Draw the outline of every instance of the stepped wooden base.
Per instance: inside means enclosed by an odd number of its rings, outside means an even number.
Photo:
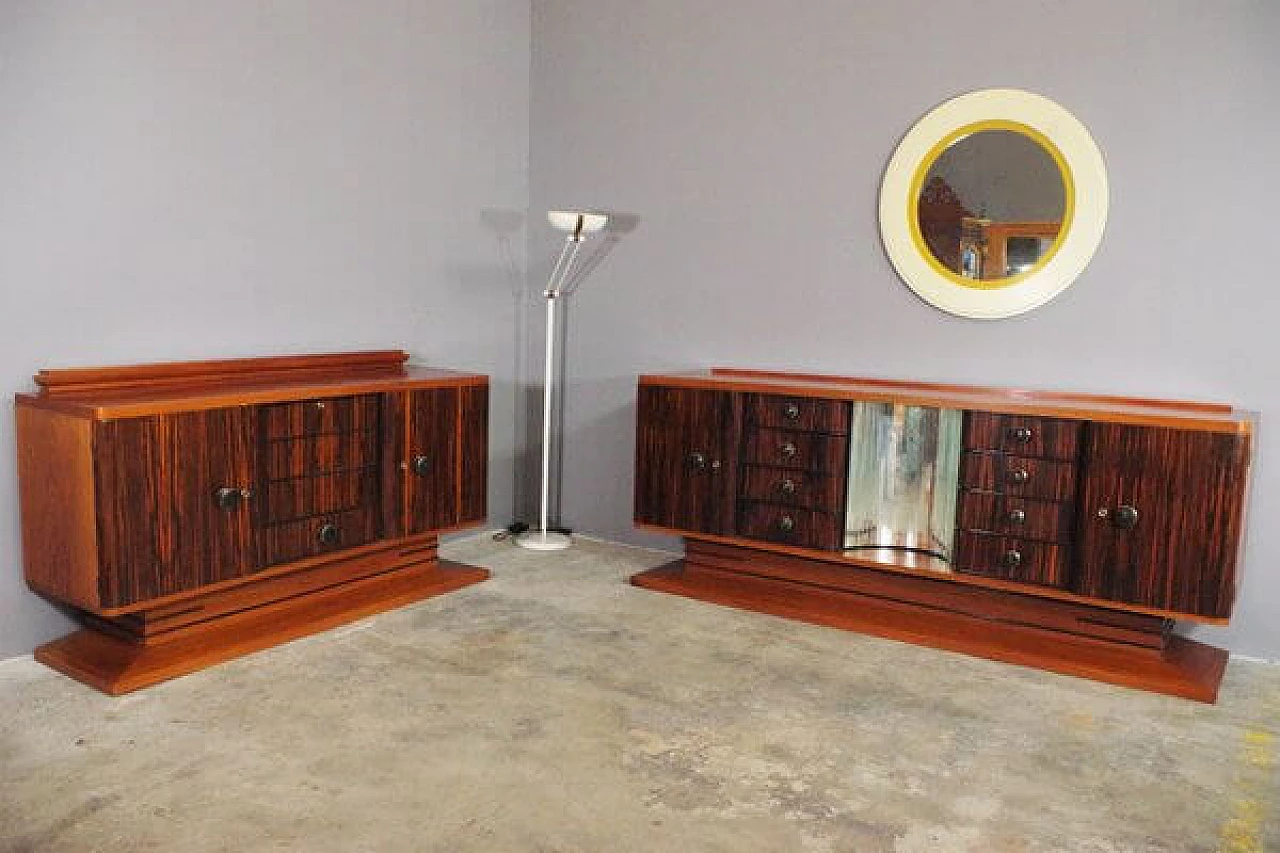
[[[417,601],[469,586],[490,577],[488,570],[435,559],[434,540],[428,548],[397,552],[393,549],[317,565],[292,574],[279,576],[115,619],[87,617],[88,627],[36,649],[35,659],[107,694],[120,695],[220,663]]]
[[[686,558],[637,575],[630,580],[637,586],[719,604],[976,656],[1209,703],[1215,702],[1228,657],[1227,652],[1171,633],[1169,619],[956,584],[940,579],[890,573],[853,565],[828,563],[753,549],[687,540]]]

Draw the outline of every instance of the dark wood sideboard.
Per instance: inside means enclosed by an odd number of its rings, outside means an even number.
[[[704,372],[639,377],[634,519],[639,527],[685,538],[685,559],[633,577],[636,585],[718,603],[1203,701],[1214,702],[1228,654],[1175,633],[1175,622],[1226,624],[1235,600],[1255,416],[1224,405],[719,368]],[[954,548],[947,559],[909,549],[844,547],[851,408],[858,401],[959,411],[963,420],[954,497]]]
[[[120,694],[393,607],[481,582],[489,572],[437,559],[438,534],[479,524],[486,516],[488,413],[488,380],[486,376],[406,365],[408,354],[395,350],[44,371],[34,377],[40,391],[16,396],[18,462],[25,576],[31,589],[78,612],[86,627],[36,650],[36,659],[107,693]]]

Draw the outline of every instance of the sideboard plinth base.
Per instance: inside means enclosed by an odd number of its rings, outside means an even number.
[[[451,592],[487,579],[489,570],[434,558],[434,541],[427,555],[406,565],[403,559],[380,565],[368,555],[349,568],[340,560],[293,575],[281,575],[144,612],[114,619],[86,616],[87,627],[35,649],[36,660],[105,693],[117,696],[423,599]],[[347,568],[348,577],[337,581],[332,574]],[[361,576],[349,577],[352,568]]]
[[[686,540],[686,558],[636,575],[630,580],[636,586],[718,604],[1148,691],[1214,703],[1228,658],[1228,652],[1171,633],[1168,619],[977,587],[960,586],[941,579],[891,573],[852,565],[833,567],[829,563],[755,549]]]

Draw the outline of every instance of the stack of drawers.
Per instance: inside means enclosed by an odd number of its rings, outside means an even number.
[[[273,565],[373,541],[379,537],[378,524],[379,492],[379,395],[371,394],[260,406],[258,428],[262,451],[259,455],[257,522],[264,530],[262,565]]]
[[[845,489],[845,472],[848,462],[849,405],[843,401],[761,394],[746,394],[744,402],[743,463],[738,488],[737,535],[815,549],[836,550],[842,548]]]
[[[957,535],[953,565],[961,572],[1062,588],[1070,585],[1070,544],[1073,528],[1081,429],[1081,421],[968,411],[965,418],[957,514]]]

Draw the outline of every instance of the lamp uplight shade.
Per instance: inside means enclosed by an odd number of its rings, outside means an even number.
[[[573,231],[579,227],[579,222],[581,219],[581,233],[592,233],[600,231],[608,223],[608,215],[601,213],[578,210],[552,210],[547,213],[549,223],[556,229],[564,231]]]

